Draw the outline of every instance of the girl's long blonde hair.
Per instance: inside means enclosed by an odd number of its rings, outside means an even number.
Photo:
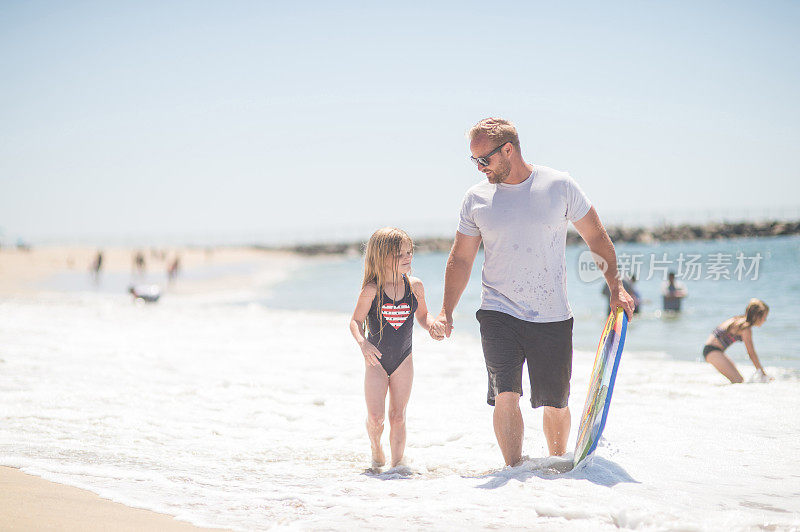
[[[741,315],[735,316],[733,320],[727,329],[729,333],[735,328],[740,330],[752,327],[757,322],[767,315],[769,312],[769,308],[767,304],[760,300],[753,297],[749,302],[745,310],[745,314]]]
[[[413,248],[413,241],[406,232],[398,228],[390,227],[384,227],[374,232],[366,245],[362,290],[367,284],[375,283],[377,287],[377,311],[380,324],[380,316],[384,298],[384,288],[388,279],[386,277],[386,267],[387,259],[391,259],[392,263],[391,272],[396,271],[398,266],[403,245],[407,244]],[[382,335],[383,324],[379,332],[379,339]],[[368,329],[368,320],[365,324],[365,329]]]

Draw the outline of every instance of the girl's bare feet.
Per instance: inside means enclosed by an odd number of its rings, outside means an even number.
[[[381,446],[380,445],[377,449],[373,448],[372,451],[372,467],[375,468],[383,467],[385,465],[386,461],[385,455]]]

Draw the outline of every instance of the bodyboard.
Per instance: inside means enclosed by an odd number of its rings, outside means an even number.
[[[598,347],[590,380],[589,388],[579,427],[573,461],[573,467],[577,465],[594,451],[601,436],[606,422],[618,367],[624,345],[628,321],[627,316],[621,307],[610,313],[606,322]]]

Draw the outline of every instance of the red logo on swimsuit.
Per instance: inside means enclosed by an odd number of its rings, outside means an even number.
[[[407,319],[411,312],[410,304],[404,303],[396,306],[392,304],[382,304],[381,311],[384,318],[393,328],[398,329]]]

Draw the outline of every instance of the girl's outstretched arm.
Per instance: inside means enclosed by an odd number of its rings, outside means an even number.
[[[756,369],[760,371],[762,374],[766,375],[764,370],[757,355],[754,345],[752,335],[752,328],[745,328],[741,333],[743,343],[744,343],[749,356]]]
[[[364,357],[366,365],[375,366],[379,364],[379,360],[382,356],[378,349],[366,339],[364,325],[370,308],[377,293],[377,287],[373,284],[367,284],[361,291],[353,314],[350,321],[350,329],[351,333],[358,344]]]
[[[434,324],[435,318],[428,311],[427,305],[425,300],[424,289],[423,285],[420,279],[413,277],[409,277],[411,288],[417,300],[418,305],[415,316],[420,325],[427,330]]]

